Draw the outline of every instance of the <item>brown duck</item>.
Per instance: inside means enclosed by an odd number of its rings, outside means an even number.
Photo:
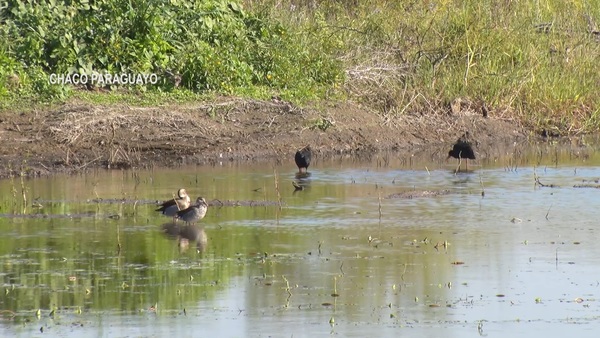
[[[164,201],[156,211],[158,211],[167,216],[174,217],[178,211],[186,209],[190,206],[190,198],[185,189],[182,188],[177,191],[177,197],[169,200]]]
[[[184,221],[188,224],[193,224],[198,221],[205,217],[207,211],[208,205],[205,199],[201,197],[198,197],[195,203],[191,205],[187,208],[183,210],[177,212],[175,218],[180,219]]]

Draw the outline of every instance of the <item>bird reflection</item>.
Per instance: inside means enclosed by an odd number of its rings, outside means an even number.
[[[311,180],[310,179],[311,174],[307,172],[297,172],[295,176],[296,181],[292,181],[292,185],[294,186],[294,193],[299,192],[297,191],[302,191],[310,187]]]
[[[208,239],[204,229],[196,225],[184,225],[173,222],[162,224],[163,233],[169,238],[177,240],[180,252],[185,252],[189,247],[190,243],[196,242],[197,253],[204,252],[206,248]]]
[[[311,174],[312,173],[306,172],[298,172],[295,174],[295,178],[300,181],[304,180],[308,180],[310,178]]]
[[[472,181],[472,176],[467,174],[469,173],[464,171],[457,173],[460,175],[456,175],[454,176],[455,178],[451,181],[453,185],[459,186],[463,186]],[[462,175],[462,174],[466,174],[467,175]],[[454,172],[455,171],[451,172],[454,173]]]

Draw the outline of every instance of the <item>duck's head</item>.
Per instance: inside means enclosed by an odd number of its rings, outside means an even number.
[[[187,191],[183,188],[180,188],[178,191],[178,197],[184,199],[182,198],[188,197]]]
[[[205,198],[201,197],[198,197],[196,201],[196,204],[199,206],[208,206],[207,202],[206,202]]]

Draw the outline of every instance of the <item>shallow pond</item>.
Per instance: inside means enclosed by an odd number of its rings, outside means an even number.
[[[377,154],[368,159],[342,158],[316,162],[310,169],[310,176],[297,180],[293,161],[252,165],[221,163],[215,166],[148,171],[101,171],[80,176],[0,181],[0,276],[2,283],[0,336],[125,337],[205,336],[238,337],[370,336],[469,337],[594,336],[600,328],[600,248],[595,206],[600,202],[600,155],[593,150],[577,151],[547,145],[497,159],[471,163],[468,172],[454,172],[456,162],[433,163],[423,159],[397,159],[394,154]],[[208,213],[193,233],[206,241],[189,242],[164,235],[164,229],[172,226],[170,219],[155,212],[155,201],[169,198],[182,186],[194,197],[201,195],[211,204]],[[291,181],[295,181],[305,189],[296,192]]]

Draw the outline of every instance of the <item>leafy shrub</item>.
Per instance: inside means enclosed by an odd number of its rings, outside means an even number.
[[[0,34],[7,42],[5,49],[6,55],[28,67],[40,67],[47,75],[76,73],[90,75],[96,73],[120,74],[157,73],[162,79],[155,85],[164,90],[171,90],[165,74],[180,74],[182,86],[197,91],[236,92],[239,88],[246,92],[248,87],[268,87],[275,91],[293,90],[306,93],[329,85],[341,77],[342,69],[327,53],[310,52],[321,49],[318,45],[292,34],[286,34],[287,28],[267,16],[247,13],[238,2],[227,0],[99,0],[95,1],[77,0],[68,5],[55,0],[25,2],[8,0],[0,15],[6,24]]]

